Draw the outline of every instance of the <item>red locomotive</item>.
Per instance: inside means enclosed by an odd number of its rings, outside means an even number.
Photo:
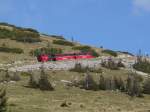
[[[55,61],[69,60],[82,59],[87,59],[96,58],[90,53],[69,53],[67,54],[54,54],[50,55],[44,54],[38,56],[37,58],[39,62]]]

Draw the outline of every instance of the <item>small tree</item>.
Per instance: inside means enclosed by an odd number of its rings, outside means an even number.
[[[97,86],[98,87],[92,76],[88,73],[90,72],[87,72],[85,75],[85,81],[84,88],[87,90],[97,90]]]
[[[106,89],[105,80],[104,76],[102,75],[100,75],[99,86],[100,91],[101,90],[105,90]]]
[[[6,90],[4,89],[0,89],[0,112],[6,112],[7,110],[7,103]]]
[[[116,88],[117,89],[123,92],[125,91],[125,84],[122,78],[120,77],[118,78],[114,76],[114,80]]]
[[[111,59],[107,60],[109,61],[104,61],[100,64],[104,67],[112,70],[118,70],[119,68],[117,63],[116,63]]]
[[[135,96],[139,97],[143,96],[142,93],[142,85],[141,87],[142,78],[135,73],[132,73],[131,75],[130,73],[127,79],[127,87],[126,85],[127,92],[130,96],[134,97]]]
[[[41,90],[54,90],[54,89],[48,79],[48,77],[44,70],[44,67],[41,67],[41,71],[40,75],[39,86]]]
[[[19,72],[15,72],[13,75],[12,77],[11,75],[11,80],[14,81],[20,81],[21,79],[18,73]]]
[[[116,89],[116,85],[113,75],[110,80],[110,90],[116,90],[117,88]]]
[[[111,90],[111,80],[108,76],[106,79],[105,77],[105,84],[106,90]]]
[[[35,77],[33,73],[31,71],[30,75],[29,86],[33,88],[39,88],[39,79]]]
[[[122,63],[121,59],[117,64],[118,67],[124,67],[126,66]]]
[[[143,92],[146,94],[150,94],[150,76],[148,79],[146,79],[145,83],[144,81]]]

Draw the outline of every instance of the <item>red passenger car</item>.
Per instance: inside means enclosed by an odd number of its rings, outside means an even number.
[[[48,55],[44,54],[46,55],[41,55],[37,57],[38,61],[40,62],[55,61],[68,60],[83,59],[87,59],[96,58],[90,53],[69,53],[67,54],[62,54]]]

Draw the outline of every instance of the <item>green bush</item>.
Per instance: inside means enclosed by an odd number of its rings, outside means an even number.
[[[75,46],[71,48],[74,50],[79,50],[84,53],[85,52],[90,52],[93,56],[98,57],[99,55],[96,51],[89,46]]]
[[[62,54],[63,52],[61,48],[49,48],[43,47],[45,48],[41,48],[33,50],[30,51],[30,55],[34,56],[38,56],[42,54]]]
[[[59,39],[66,40],[63,36],[51,35],[49,35],[53,38]]]
[[[75,45],[71,42],[63,40],[53,40],[53,44],[55,44],[67,46],[73,46]]]
[[[94,50],[92,49],[89,51],[93,56],[98,57],[100,55]]]
[[[132,53],[124,51],[118,51],[118,52],[129,55],[134,56]]]
[[[14,29],[10,30],[6,28],[0,28],[0,39],[7,38],[21,42],[26,42],[30,43],[37,42],[41,42],[40,38],[40,34],[38,33],[39,32],[31,28],[24,28],[13,26],[15,25],[10,25],[6,23],[1,23],[0,25],[9,26],[13,28]]]
[[[136,62],[133,66],[133,68],[139,71],[145,72],[146,73],[150,73],[150,62],[146,60],[138,59],[137,64]]]
[[[28,31],[24,31],[16,29],[12,32],[14,32],[15,36],[13,39],[17,41],[24,42],[32,43],[37,42],[41,42],[40,38],[38,37],[41,36],[37,33]]]
[[[15,53],[20,54],[25,52],[20,48],[12,48],[4,47],[0,47],[0,52]]]
[[[0,28],[0,39],[4,39],[9,38],[11,39],[14,35],[15,34],[11,31],[3,28]]]
[[[103,50],[102,53],[105,53],[110,55],[116,57],[118,56],[117,52],[110,50]]]
[[[32,75],[28,72],[21,72],[20,75],[24,77],[25,77]]]
[[[74,50],[87,51],[91,50],[91,47],[89,46],[75,46],[71,48]]]

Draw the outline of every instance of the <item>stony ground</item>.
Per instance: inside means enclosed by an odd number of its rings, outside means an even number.
[[[68,70],[74,67],[76,63],[81,63],[83,67],[84,66],[95,67],[100,66],[101,60],[97,59],[93,59],[91,60],[79,60],[63,61],[53,62],[39,63],[35,63],[27,65],[24,65],[20,67],[16,66],[17,67],[11,67],[10,70],[13,71],[23,71],[36,70],[41,69],[39,68],[43,66],[45,69],[52,70]]]
[[[99,67],[101,63],[101,62],[105,60],[106,61],[110,58],[108,57],[99,57],[101,58],[97,58],[86,60],[87,59],[81,60],[74,60],[58,61],[54,62],[54,61],[44,63],[34,62],[30,62],[30,64],[28,63],[29,64],[16,65],[22,62],[15,63],[17,64],[11,65],[14,66],[9,69],[12,71],[22,71],[37,70],[42,66],[44,66],[45,69],[56,70],[67,70],[74,67],[76,63],[81,63],[82,66],[97,67]],[[134,65],[134,60],[131,62],[125,61],[123,62],[126,67],[129,68],[133,63]],[[121,59],[114,59],[115,62],[116,60],[116,62],[120,60]],[[9,63],[7,66],[11,66]],[[2,66],[1,64],[0,66]]]

